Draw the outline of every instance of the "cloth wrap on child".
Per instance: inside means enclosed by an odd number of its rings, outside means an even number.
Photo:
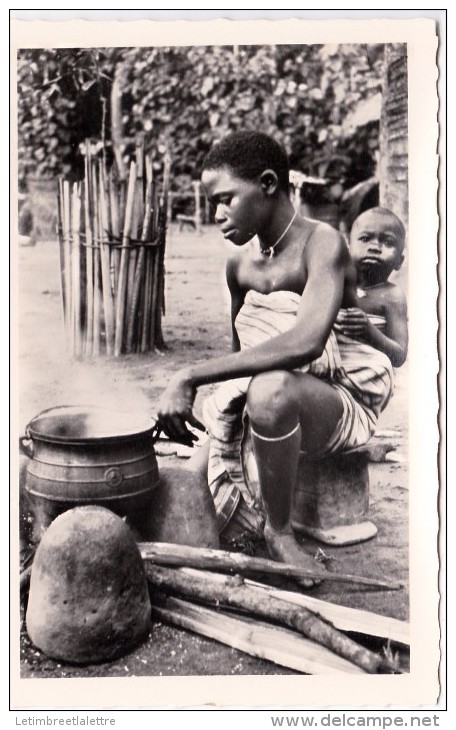
[[[210,438],[208,470],[208,482],[215,505],[220,535],[229,541],[244,534],[261,537],[264,523],[264,510],[260,496],[246,480],[242,463],[243,440],[246,435],[247,420],[244,409],[250,376],[225,381],[203,403],[203,419]],[[365,444],[373,434],[379,416],[393,393],[393,369],[387,356],[364,343],[346,336],[332,329],[322,356],[297,371],[311,373],[330,382],[339,393],[343,404],[343,414],[331,438],[320,456],[353,448]],[[235,325],[242,349],[252,347],[292,328],[295,322],[301,296],[291,291],[277,291],[265,294],[250,290],[236,319]]]

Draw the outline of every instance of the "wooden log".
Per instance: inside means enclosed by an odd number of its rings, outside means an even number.
[[[348,632],[354,632],[408,646],[410,645],[410,626],[408,622],[381,615],[368,611],[339,605],[301,593],[284,590],[246,578],[244,583],[260,592],[297,605],[306,607],[322,616],[340,630]]]
[[[114,331],[115,327],[114,322],[114,306],[111,285],[110,258],[109,245],[107,242],[109,233],[108,204],[106,199],[107,195],[107,188],[101,164],[99,170],[98,192],[99,198],[99,212],[98,216],[99,226],[98,235],[100,243],[101,270],[102,276],[102,290],[104,314],[105,326],[106,352],[109,356],[114,353],[114,346],[115,338]]]
[[[152,604],[152,612],[160,619],[210,638],[248,654],[306,674],[325,674],[332,673],[355,674],[365,674],[361,669],[321,646],[286,629],[271,626],[259,621],[252,621],[246,618],[235,617],[226,612],[217,611],[176,598],[167,598],[163,605]]]
[[[241,576],[222,576],[203,571],[167,568],[146,564],[146,574],[149,581],[154,585],[172,592],[213,605],[239,609],[263,618],[277,622],[297,631],[310,639],[327,648],[369,673],[390,673],[394,671],[385,658],[363,647],[344,635],[329,623],[307,608],[283,601],[254,590],[245,584]]]
[[[394,590],[401,588],[402,584],[348,574],[333,573],[316,569],[312,570],[300,566],[277,562],[269,559],[248,556],[241,553],[236,553],[220,550],[179,545],[169,543],[147,542],[140,542],[138,545],[143,559],[152,561],[157,564],[204,569],[223,570],[241,573],[259,573],[283,576],[302,580],[306,578],[338,582],[346,582],[385,589]]]
[[[116,357],[120,355],[122,351],[124,337],[125,319],[126,293],[128,270],[128,248],[130,240],[136,178],[136,165],[133,161],[130,166],[130,173],[125,211],[125,215],[120,262],[116,312],[115,349],[114,353]]]

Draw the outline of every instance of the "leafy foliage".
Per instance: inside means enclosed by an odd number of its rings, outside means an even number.
[[[160,174],[164,149],[169,148],[173,161],[173,189],[188,190],[192,180],[199,177],[203,158],[214,141],[229,131],[243,128],[260,129],[275,136],[287,149],[292,167],[310,174],[318,174],[321,163],[337,154],[371,157],[368,140],[351,140],[344,137],[342,122],[359,101],[380,90],[384,47],[356,45],[265,45],[259,46],[197,46],[161,48],[30,50],[21,52],[18,65],[19,119],[20,138],[19,149],[21,171],[54,174],[60,173],[78,175],[78,144],[87,136],[102,136],[102,127],[109,141],[109,107],[106,103],[115,73],[121,80],[122,155],[126,160],[132,157],[136,136],[144,136],[146,150],[152,152],[156,174]],[[368,177],[361,163],[355,178]]]
[[[29,49],[18,52],[18,133],[19,177],[22,181],[29,174],[42,177],[55,177],[60,174],[78,176],[79,165],[78,144],[88,136],[100,136],[103,123],[104,102],[109,96],[113,63],[111,59],[117,52],[95,49]]]

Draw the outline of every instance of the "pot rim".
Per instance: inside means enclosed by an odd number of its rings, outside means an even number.
[[[39,420],[54,416],[61,422],[74,416],[94,415],[99,416],[105,413],[109,424],[109,416],[124,417],[131,423],[132,419],[132,412],[108,409],[101,406],[85,405],[62,405],[43,410],[30,421],[26,428],[26,437],[31,439],[49,443],[56,443],[68,445],[95,444],[124,441],[143,436],[151,435],[156,424],[155,419],[151,416],[140,414],[135,425],[122,432],[86,434],[79,436],[75,434],[48,433],[39,428]]]

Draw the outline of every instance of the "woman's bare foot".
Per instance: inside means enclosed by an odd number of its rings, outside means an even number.
[[[299,566],[313,571],[324,572],[325,569],[320,565],[317,565],[315,561],[298,543],[290,526],[281,531],[274,528],[267,522],[264,529],[264,537],[271,557],[283,562]],[[309,578],[307,579],[296,579],[296,582],[304,588],[311,588],[322,583],[317,579]]]

